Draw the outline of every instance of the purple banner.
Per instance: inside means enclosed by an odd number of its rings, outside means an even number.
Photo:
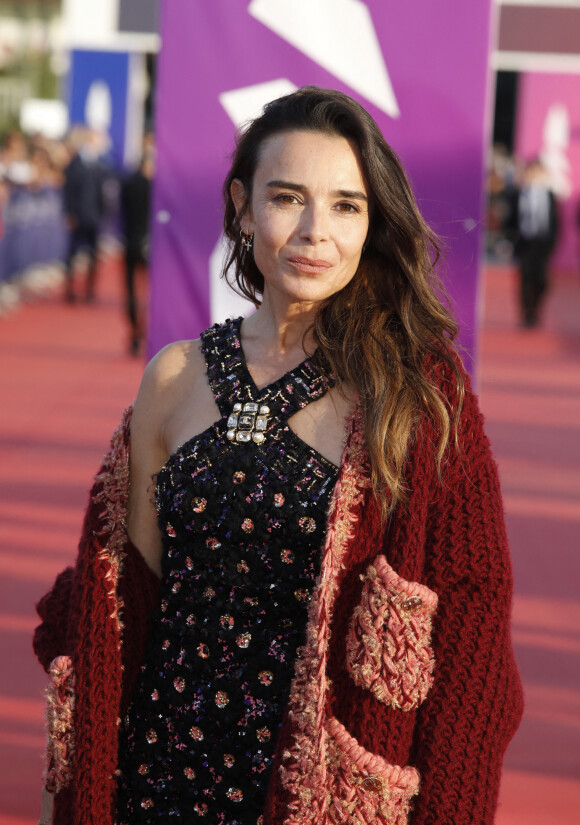
[[[233,3],[229,0],[166,0],[162,4],[162,49],[159,60],[156,126],[158,157],[154,213],[150,354],[172,340],[196,337],[208,323],[240,312],[216,280],[221,258],[221,184],[227,171],[236,125],[258,114],[264,102],[308,83],[341,90],[357,99],[371,112],[388,140],[402,158],[424,215],[446,245],[443,274],[461,325],[461,340],[469,367],[476,354],[477,292],[483,207],[483,162],[486,139],[490,0],[447,0],[443,4],[426,0],[404,3],[376,0],[255,0]]]

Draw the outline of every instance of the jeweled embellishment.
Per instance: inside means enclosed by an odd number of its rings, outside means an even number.
[[[226,791],[226,795],[231,801],[236,802],[241,802],[243,799],[243,793],[241,789],[232,787]]]
[[[242,471],[236,471],[233,475],[233,483],[236,484],[242,484],[245,479],[245,473]]]
[[[159,694],[157,689],[154,689],[151,694],[151,699],[154,701],[158,701],[159,699]]]
[[[162,648],[163,650],[167,650],[170,646],[170,641],[169,639],[165,639],[162,644]]]
[[[186,624],[189,626],[193,626],[196,622],[196,616],[193,614],[189,614],[186,619]]]
[[[223,629],[230,629],[234,627],[234,619],[230,614],[225,614],[220,617],[220,624]]]
[[[147,741],[149,744],[153,744],[157,742],[157,732],[153,729],[151,729],[147,731],[146,736]]]
[[[314,519],[310,517],[301,517],[299,520],[299,525],[301,530],[305,533],[312,533],[316,528],[316,523]]]
[[[194,497],[192,501],[192,508],[194,512],[199,513],[203,512],[206,508],[207,504],[207,500],[202,497]]]
[[[221,709],[227,706],[229,702],[229,697],[226,691],[218,691],[215,696],[215,703],[217,707]]]
[[[215,595],[215,590],[210,586],[209,586],[204,589],[203,593],[204,597],[211,601]]]
[[[192,560],[190,557],[186,557],[185,561],[185,565],[187,569],[191,571],[193,569],[194,565]]]
[[[283,494],[281,493],[276,493],[274,496],[274,505],[277,507],[282,507],[285,502],[285,498]]]
[[[310,595],[308,590],[304,589],[298,589],[294,591],[294,595],[297,600],[301,602],[303,602],[309,599]]]
[[[293,552],[289,549],[282,549],[280,553],[281,559],[283,563],[289,564],[294,562],[294,556]]]
[[[141,775],[147,775],[149,772],[149,767],[147,764],[143,763],[138,767],[138,773]]]
[[[266,742],[271,738],[271,734],[270,730],[266,727],[258,728],[256,732],[257,737],[260,742]]]
[[[169,523],[166,526],[166,532],[171,538],[176,537],[176,532],[173,526]]]
[[[143,798],[141,802],[141,807],[145,809],[149,809],[153,807],[154,803],[152,799],[150,798]]]
[[[244,519],[241,526],[243,531],[247,533],[251,533],[254,529],[254,524],[252,520],[253,519],[247,518],[245,519]]]
[[[233,766],[235,763],[235,759],[233,755],[228,753],[225,753],[223,757],[224,763],[225,766],[229,768]]]
[[[176,677],[173,682],[175,690],[179,693],[182,693],[185,688],[185,679],[182,677]]]
[[[408,597],[410,598],[405,599],[401,605],[401,609],[405,612],[414,613],[420,609],[422,605],[422,600],[420,596]]]
[[[250,569],[246,561],[245,560],[241,560],[237,565],[237,571],[240,573],[248,573]]]
[[[205,803],[196,803],[193,807],[194,812],[201,816],[205,816],[207,812],[207,804]]]
[[[196,775],[196,774],[193,768],[189,767],[185,767],[183,772],[187,779],[191,780],[195,779]]]
[[[272,672],[267,670],[263,670],[258,675],[258,679],[262,685],[269,686],[272,682],[274,677]]]
[[[227,437],[230,442],[247,443],[251,441],[258,444],[263,443],[265,439],[264,433],[267,429],[271,410],[267,405],[259,405],[254,402],[248,402],[243,405],[239,403],[234,404],[233,410],[227,421]]]
[[[181,587],[181,583],[178,581],[179,582],[175,582],[172,587],[172,592],[175,593],[179,592],[179,591]]]
[[[239,647],[243,649],[248,648],[250,644],[251,638],[251,634],[248,632],[239,634],[236,638],[236,642]]]
[[[191,737],[194,741],[202,741],[204,738],[204,734],[200,727],[195,726],[191,726],[189,733]]]
[[[197,648],[197,652],[199,657],[205,659],[209,657],[210,653],[208,645],[205,643],[200,643]]]

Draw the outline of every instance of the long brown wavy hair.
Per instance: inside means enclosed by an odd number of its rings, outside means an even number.
[[[320,304],[312,330],[319,353],[327,359],[336,378],[355,387],[363,408],[373,490],[384,517],[408,497],[404,482],[405,461],[417,423],[423,414],[431,417],[437,437],[436,458],[439,468],[463,399],[464,385],[452,342],[459,330],[446,305],[446,295],[434,268],[440,253],[436,237],[422,218],[398,156],[387,143],[375,121],[363,107],[342,92],[309,86],[273,101],[238,135],[232,165],[223,187],[225,206],[224,229],[231,248],[223,273],[242,295],[259,305],[265,282],[252,256],[241,243],[240,224],[230,192],[234,178],[242,181],[250,204],[253,180],[263,142],[277,133],[299,130],[344,137],[355,144],[371,197],[369,230],[357,272],[348,285]],[[444,398],[432,379],[432,370],[443,360],[456,376],[454,398]]]

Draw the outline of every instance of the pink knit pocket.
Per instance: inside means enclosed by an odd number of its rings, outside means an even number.
[[[419,775],[416,769],[410,766],[404,768],[387,763],[383,758],[364,749],[334,716],[326,722],[329,795],[328,820],[336,825],[407,825],[411,799],[419,791]]]
[[[354,612],[347,637],[347,666],[355,684],[371,691],[379,701],[392,707],[407,711],[417,707],[423,702],[433,682],[434,659],[431,644],[432,617],[437,607],[438,596],[425,585],[401,579],[389,565],[384,555],[379,555],[361,578],[363,582],[361,602]]]
[[[52,793],[58,792],[68,785],[72,777],[72,761],[74,749],[73,715],[74,709],[74,689],[75,681],[71,658],[67,656],[59,656],[52,661],[49,671],[51,679],[47,692],[47,730],[48,738],[45,777],[46,788]]]

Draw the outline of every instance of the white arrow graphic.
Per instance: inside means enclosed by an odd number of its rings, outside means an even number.
[[[281,37],[392,117],[397,118],[400,112],[373,23],[367,5],[359,0],[252,0],[248,8],[250,14]]]
[[[282,78],[221,93],[219,97],[219,101],[237,128],[246,122],[258,116],[265,104],[271,101],[296,90],[296,86],[289,80]]]

